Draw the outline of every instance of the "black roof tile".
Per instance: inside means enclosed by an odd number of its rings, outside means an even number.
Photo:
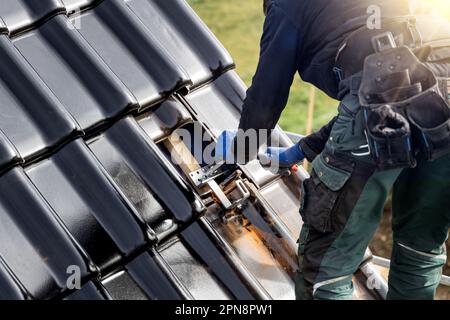
[[[176,275],[179,280],[182,284],[196,300],[225,300],[233,297],[226,287],[210,271],[209,266],[199,259],[194,251],[184,242],[178,237],[174,237],[159,247],[158,251],[165,262]]]
[[[109,0],[103,2],[98,6],[82,15],[79,22],[81,26],[79,30],[97,52],[133,93],[141,107],[151,105],[161,100],[176,91],[190,84],[189,78],[142,23],[122,0]]]
[[[148,28],[155,37],[162,45],[174,58],[177,63],[186,71],[194,85],[197,86],[209,80],[213,77],[220,74],[234,66],[233,60],[228,53],[190,7],[184,0],[131,0],[126,3]]]
[[[192,224],[185,230],[181,232],[181,236],[192,249],[203,261],[207,265],[211,271],[232,294],[236,299],[252,300],[256,297],[251,287],[246,285],[242,280],[242,275],[230,264],[231,262],[225,258],[226,255],[219,251],[220,244],[213,242],[208,234],[204,230],[199,223],[196,222]]]
[[[158,154],[158,147],[148,137],[133,118],[125,118],[116,124],[104,134],[102,138],[94,140],[89,146],[112,177],[116,177],[122,174],[133,175],[147,187],[174,216],[179,222],[189,222],[193,217],[193,210],[192,205],[196,198],[189,188],[182,181],[177,179],[164,162],[163,157]],[[134,187],[131,185],[127,185],[126,190]]]
[[[31,27],[53,14],[60,12],[65,12],[65,8],[60,0],[2,0],[0,3],[0,17],[4,22],[8,30],[10,35],[14,35]]]
[[[20,52],[32,66],[65,107],[79,123],[84,130],[96,125],[101,124],[119,115],[133,105],[138,103],[126,87],[95,52],[81,35],[63,15],[58,15],[47,22],[38,29],[28,33],[24,36],[14,40],[14,44]]]
[[[48,160],[30,168],[27,173],[32,181],[67,227],[71,233],[83,247],[94,262],[101,267],[113,264],[123,255],[127,256],[133,253],[146,243],[145,231],[146,227],[142,221],[141,226],[136,218],[138,214],[133,212],[133,208],[128,205],[105,174],[99,163],[80,139],[69,144]]]
[[[166,269],[162,260],[156,252],[150,252],[148,253],[144,253],[126,265],[126,269],[131,277],[146,295],[149,299],[168,300],[177,300],[189,298],[189,294],[183,291],[183,289],[177,281],[175,275],[170,273],[170,271]]]
[[[8,30],[6,26],[6,25],[0,15],[0,34],[8,34]]]
[[[193,122],[194,120],[189,112],[179,101],[174,98],[170,98],[160,105],[160,106],[153,108],[151,112],[148,112],[138,117],[138,122],[139,124],[154,142],[158,142],[170,136],[175,130],[185,125]]]
[[[25,294],[21,290],[20,286],[9,269],[0,257],[0,300],[23,300],[26,298]]]
[[[109,296],[105,289],[100,285],[90,281],[81,288],[82,289],[77,290],[68,296],[65,300],[75,300],[79,301],[83,300],[96,301],[105,300],[109,300]]]
[[[136,172],[129,166],[127,160],[123,159],[120,151],[116,150],[112,144],[105,137],[100,137],[91,142],[89,146],[99,160],[110,176],[137,210],[146,223],[153,227],[168,217],[164,209],[156,198],[154,194]]]
[[[15,148],[2,131],[0,129],[0,165],[1,171],[10,168],[6,165],[13,165],[18,163],[22,161],[17,150]]]
[[[0,65],[0,129],[17,150],[22,158],[27,160],[43,153],[48,149],[56,148],[60,143],[76,134],[79,128],[76,123],[53,94],[24,59],[6,36],[0,36],[0,54],[2,58]]]
[[[32,296],[36,298],[46,298],[51,297],[65,290],[68,276],[67,271],[70,266],[79,267],[80,275],[84,280],[90,273],[90,264],[81,249],[58,221],[55,214],[37,191],[21,169],[14,169],[1,176],[0,181],[0,234],[0,255]]]
[[[137,284],[129,274],[129,273],[123,270],[121,270],[107,278],[102,281],[102,285],[107,291],[113,300],[148,300],[149,298]]]
[[[86,8],[94,5],[104,0],[60,0],[65,6],[67,13],[76,13]]]
[[[195,111],[198,116],[199,121],[206,124],[217,137],[223,130],[237,128],[239,123],[240,113],[245,95],[245,87],[242,81],[234,71],[230,71],[221,76],[213,82],[194,91],[184,98]],[[220,117],[216,116],[220,113]]]

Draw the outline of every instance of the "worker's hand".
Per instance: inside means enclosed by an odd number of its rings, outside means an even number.
[[[223,161],[226,161],[227,164],[234,164],[236,160],[235,161],[235,156],[233,153],[233,147],[234,141],[237,135],[237,130],[224,130],[218,138],[215,148],[215,159],[216,163]]]
[[[277,166],[281,168],[289,168],[296,164],[297,164],[305,159],[305,156],[301,148],[299,142],[292,147],[288,148],[279,148],[271,147],[267,148],[266,152],[258,155],[260,163],[264,166]]]

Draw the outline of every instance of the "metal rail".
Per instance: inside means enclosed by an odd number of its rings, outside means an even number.
[[[297,143],[299,141],[303,138],[304,138],[304,135],[299,134],[290,132],[284,131],[289,138],[293,143]]]

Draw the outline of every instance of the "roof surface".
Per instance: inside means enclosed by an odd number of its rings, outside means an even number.
[[[217,208],[201,203],[199,191],[191,185],[180,167],[171,162],[167,142],[174,130],[199,120],[213,138],[224,129],[236,127],[246,88],[233,70],[233,60],[184,0],[2,0],[0,6],[0,221],[0,299],[166,299],[293,298],[293,281],[276,259],[277,252],[284,252],[283,245],[294,249],[301,222],[297,212],[299,192],[294,183],[263,170],[257,163],[241,168],[255,187],[257,199],[243,210],[247,219],[264,231],[262,235],[250,227],[243,228],[217,223]],[[77,266],[83,289],[73,292],[68,281],[71,266]],[[288,254],[280,258],[294,269],[294,257]],[[266,244],[266,239],[279,244],[275,253]],[[285,136],[279,132],[282,143],[289,144]],[[259,217],[263,211],[266,221]]]

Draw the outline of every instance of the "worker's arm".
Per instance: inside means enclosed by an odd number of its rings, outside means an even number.
[[[298,143],[291,147],[287,148],[283,148],[269,147],[264,153],[259,155],[259,159],[262,164],[270,166],[277,165],[280,167],[290,167],[295,164],[300,162],[307,158],[308,161],[312,162],[318,154],[320,154],[324,148],[329,138],[333,126],[337,118],[335,116],[329,123],[316,132],[300,140]]]
[[[272,130],[276,125],[287,102],[291,85],[298,69],[300,37],[298,27],[284,15],[286,14],[273,2],[268,9],[261,42],[260,59],[252,85],[247,92],[247,96],[244,102],[239,128],[245,131],[249,129],[261,129]],[[304,139],[302,143],[297,145],[293,150],[298,150],[301,156],[295,152],[295,159],[290,158],[283,162],[291,164],[303,160],[303,152],[301,148],[305,147],[304,155],[310,160],[323,149],[334,121],[320,131]],[[224,153],[222,144],[216,153],[226,158],[231,146],[227,146]],[[281,161],[284,157],[283,149],[276,152],[271,152],[270,158],[278,157]],[[244,162],[253,159],[255,155],[246,153]],[[230,135],[225,131],[218,140]],[[266,141],[259,141],[260,145]],[[252,148],[245,148],[247,151]]]
[[[269,7],[268,10],[260,46],[260,55],[258,67],[251,86],[247,92],[247,96],[244,102],[239,128],[244,130],[253,129],[257,130],[262,129],[272,130],[276,125],[287,102],[291,85],[298,67],[298,59],[299,31],[295,24],[287,18],[285,14],[276,4],[272,3]]]

